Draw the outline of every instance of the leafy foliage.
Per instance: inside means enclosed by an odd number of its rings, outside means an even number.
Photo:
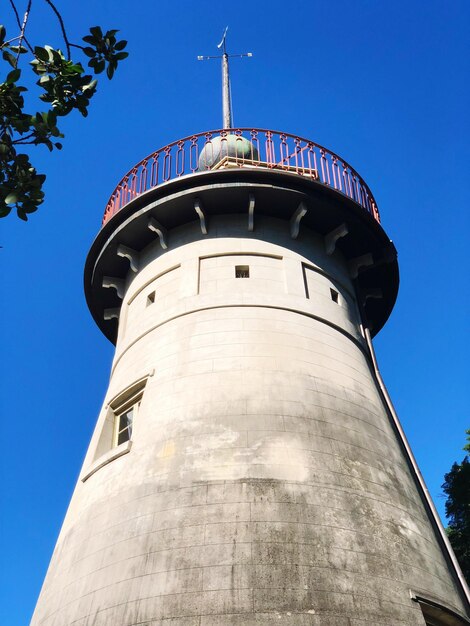
[[[444,477],[445,481],[442,486],[443,491],[447,496],[445,507],[446,515],[449,520],[449,524],[447,528],[447,533],[451,544],[462,569],[465,578],[470,581],[470,461],[467,453],[461,463],[454,463],[450,471]],[[466,452],[470,452],[470,430],[467,430],[467,443],[463,448]]]
[[[84,116],[88,116],[88,106],[97,89],[97,80],[90,74],[86,74],[82,64],[70,59],[70,48],[81,50],[91,72],[96,75],[106,70],[107,78],[112,78],[119,62],[129,55],[124,50],[128,42],[116,39],[117,30],[109,30],[105,34],[99,26],[90,28],[90,33],[83,38],[85,46],[69,43],[60,14],[50,1],[46,0],[56,13],[61,25],[67,52],[67,57],[63,52],[48,45],[32,47],[24,36],[25,21],[18,37],[7,40],[5,27],[0,26],[0,49],[3,59],[10,67],[5,79],[0,85],[0,217],[6,217],[15,207],[18,217],[27,221],[29,213],[35,212],[44,199],[43,184],[46,178],[44,174],[38,174],[30,162],[28,155],[19,151],[23,145],[45,145],[50,151],[63,148],[59,140],[63,135],[57,125],[57,119],[68,115],[76,109]],[[26,113],[23,93],[28,90],[19,83],[23,71],[18,68],[19,61],[28,52],[28,48],[34,54],[30,66],[38,78],[36,82],[41,91],[38,99],[48,105],[43,112]],[[29,48],[22,45],[23,40]]]

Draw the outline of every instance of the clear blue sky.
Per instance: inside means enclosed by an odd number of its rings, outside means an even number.
[[[197,63],[197,54],[213,54],[224,27],[229,24],[229,47],[234,52],[252,51],[255,57],[232,62],[232,83],[235,125],[280,129],[313,139],[340,154],[356,168],[372,188],[381,210],[383,225],[398,249],[401,272],[400,297],[390,320],[375,342],[382,372],[435,502],[443,514],[440,486],[453,461],[462,459],[466,428],[470,427],[468,412],[469,229],[468,192],[469,95],[468,78],[470,3],[466,0],[400,0],[393,2],[370,0],[292,3],[239,0],[235,3],[108,0],[72,3],[59,0],[71,40],[78,40],[92,24],[121,29],[131,55],[110,83],[103,79],[87,120],[78,115],[64,121],[64,151],[50,155],[42,148],[34,150],[36,168],[47,173],[47,201],[26,225],[14,217],[0,221],[3,304],[1,310],[2,381],[1,530],[0,622],[12,626],[28,624],[106,389],[113,349],[94,324],[84,302],[82,274],[86,253],[99,227],[106,200],[122,175],[145,155],[179,137],[220,126],[219,67],[216,62]],[[37,44],[60,42],[60,33],[46,7],[34,0],[28,35]],[[14,31],[8,3],[4,1],[1,19]]]

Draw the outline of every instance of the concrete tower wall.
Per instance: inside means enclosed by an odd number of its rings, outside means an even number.
[[[211,218],[208,235],[202,235],[199,221],[169,232],[167,251],[154,242],[141,252],[140,272],[129,271],[120,318],[118,339],[109,388],[32,623],[36,626],[250,626],[275,623],[316,626],[424,626],[424,617],[409,592],[419,592],[459,611],[465,611],[373,377],[349,270],[340,252],[327,256],[322,238],[304,227],[298,240],[291,239],[288,221],[258,217],[254,232],[247,232],[246,217],[231,215]],[[112,437],[115,407],[131,396],[140,398],[131,440],[113,448]],[[235,266],[249,266],[249,278],[236,278]]]

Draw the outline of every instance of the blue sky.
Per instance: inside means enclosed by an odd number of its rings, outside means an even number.
[[[366,0],[288,4],[277,1],[228,3],[108,0],[83,0],[79,5],[59,1],[71,39],[76,41],[94,24],[121,29],[122,37],[128,39],[130,56],[111,82],[102,79],[88,119],[77,115],[63,121],[64,151],[49,155],[46,149],[36,148],[32,162],[47,175],[46,202],[27,224],[13,217],[0,221],[3,305],[1,311],[3,449],[0,464],[2,493],[0,599],[0,621],[11,626],[28,624],[106,389],[113,349],[94,324],[85,304],[82,283],[84,259],[99,226],[106,201],[121,176],[145,155],[175,139],[220,126],[220,70],[217,62],[197,63],[197,54],[213,54],[225,26],[229,24],[229,47],[232,52],[253,51],[253,59],[234,60],[231,70],[235,125],[278,129],[307,137],[341,154],[366,180],[378,201],[384,227],[398,249],[401,274],[399,299],[390,320],[375,341],[381,371],[434,500],[443,515],[440,486],[453,461],[462,459],[466,428],[470,427],[468,412],[469,227],[468,194],[469,89],[468,76],[470,5],[467,0],[381,2]],[[37,44],[60,42],[60,33],[45,5],[34,2],[27,34]],[[1,15],[12,37],[16,33],[6,2]]]

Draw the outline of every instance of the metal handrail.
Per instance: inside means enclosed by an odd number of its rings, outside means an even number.
[[[199,172],[217,168],[225,156],[233,167],[264,168],[286,170],[312,179],[345,195],[360,205],[380,223],[380,217],[377,205],[370,189],[358,173],[343,159],[337,154],[310,140],[286,133],[264,129],[238,128],[213,130],[192,135],[176,141],[154,152],[140,161],[123,177],[111,195],[106,207],[103,219],[103,225],[129,202],[145,192],[171,180]]]

